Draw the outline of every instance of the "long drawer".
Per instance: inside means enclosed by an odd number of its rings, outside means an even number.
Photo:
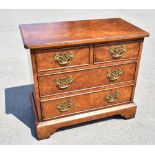
[[[82,70],[72,71],[74,72],[57,73],[53,74],[41,75],[38,77],[39,86],[40,96],[43,97],[50,95],[78,90],[83,89],[94,87],[122,82],[125,82],[134,80],[134,76],[136,65],[136,63],[129,63],[131,64],[118,65],[110,67],[101,67],[93,69]]]
[[[110,106],[129,102],[131,99],[132,90],[132,86],[124,86],[126,87],[112,88],[114,89],[104,90],[100,90],[93,92],[89,92],[73,96],[69,96],[69,95],[60,99],[56,99],[45,101],[41,103],[42,108],[42,116],[43,120],[51,119],[53,118],[60,117],[73,114],[84,111],[91,110],[98,108],[104,108]]]

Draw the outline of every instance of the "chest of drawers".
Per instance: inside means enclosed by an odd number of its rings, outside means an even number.
[[[66,126],[116,115],[120,115],[126,119],[133,118],[136,112],[136,106],[133,101],[139,65],[144,37],[150,36],[149,34],[143,30],[119,18],[114,18],[110,19],[103,19],[48,23],[38,24],[28,24],[20,25],[20,29],[24,45],[25,48],[30,49],[30,53],[32,65],[34,85],[34,92],[30,95],[33,111],[35,116],[36,128],[38,139],[42,139],[47,138],[59,128]]]

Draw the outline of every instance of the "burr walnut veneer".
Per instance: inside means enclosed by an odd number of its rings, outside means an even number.
[[[34,92],[30,96],[35,117],[36,127],[38,139],[42,139],[47,138],[59,128],[84,122],[98,119],[115,115],[120,115],[126,119],[133,118],[136,112],[136,106],[133,100],[136,83],[142,48],[144,38],[150,35],[141,29],[119,18],[114,18],[112,19],[103,19],[78,21],[60,22],[37,24],[28,24],[20,25],[20,29],[24,45],[24,47],[30,49],[30,53],[32,62],[33,77],[34,83]]]

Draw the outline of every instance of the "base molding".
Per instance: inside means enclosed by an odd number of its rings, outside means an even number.
[[[80,123],[82,123],[90,121],[108,117],[116,115],[120,115],[122,117],[126,119],[134,118],[136,113],[136,108],[137,108],[136,104],[132,102],[130,103],[125,104],[107,108],[97,110],[83,113],[78,114],[60,118],[55,119],[41,122],[38,122],[38,120],[35,105],[35,101],[33,95],[33,93],[31,93],[30,96],[32,106],[35,117],[36,127],[37,132],[37,136],[39,140],[49,138],[51,134],[52,134],[58,129],[62,127],[68,126]]]

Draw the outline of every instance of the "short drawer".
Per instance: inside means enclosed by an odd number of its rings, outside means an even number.
[[[110,61],[117,61],[123,59],[137,58],[139,50],[139,43],[137,42],[133,42],[135,43],[128,43],[112,44],[104,44],[96,45],[94,49],[94,62],[95,64],[100,63],[102,63]]]
[[[41,97],[54,94],[68,92],[83,89],[94,87],[122,82],[130,81],[134,80],[134,78],[136,63],[132,63],[130,64],[118,65],[110,67],[103,67],[92,69],[83,70],[79,71],[79,70],[71,72],[60,73],[46,75],[42,75],[38,77],[39,86],[40,94]]]
[[[89,65],[89,53],[90,51],[88,46],[82,46],[78,47],[74,47],[58,49],[41,50],[36,51],[35,55],[36,59],[37,71],[45,71],[62,68],[73,67],[87,65]]]
[[[75,96],[70,96],[64,97],[60,99],[56,99],[42,102],[41,104],[42,106],[42,114],[43,120],[51,119],[56,117],[60,117],[68,115],[73,114],[84,111],[93,110],[93,109],[102,108],[114,105],[125,103],[130,101],[131,99],[132,90],[132,86],[125,86],[127,87],[116,88],[108,90],[100,90],[95,92],[83,94]]]

